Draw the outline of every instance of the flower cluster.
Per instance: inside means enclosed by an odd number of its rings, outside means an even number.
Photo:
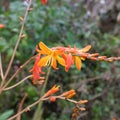
[[[50,66],[57,70],[58,68],[57,64],[59,63],[60,65],[64,67],[66,72],[68,72],[71,66],[75,64],[77,69],[80,70],[82,66],[82,61],[86,60],[87,59],[88,59],[96,61],[106,61],[111,62],[116,60],[120,60],[120,58],[118,57],[112,57],[108,58],[105,56],[99,56],[99,53],[95,53],[91,54],[87,52],[90,50],[91,46],[92,45],[87,45],[87,46],[81,49],[78,48],[74,46],[75,47],[69,47],[71,46],[66,47],[58,46],[59,47],[54,47],[50,48],[46,46],[43,42],[40,42],[38,46],[36,46],[36,50],[38,53],[36,59],[36,60],[33,67],[31,71],[33,74],[33,83],[37,84],[38,82],[38,81],[41,77],[40,76],[41,74],[45,74],[44,73],[42,70],[43,67],[48,67]],[[39,83],[43,83],[44,82],[40,82],[40,80]]]
[[[73,96],[76,95],[76,93],[75,90],[72,89],[72,90],[67,91],[61,94],[61,95],[56,96],[54,94],[57,93],[60,90],[60,86],[55,85],[51,89],[47,91],[43,97],[43,99],[45,99],[48,98],[51,102],[55,102],[56,101],[56,99],[68,99],[68,100],[73,97]],[[77,102],[76,101],[71,101],[76,103],[81,104],[79,101]],[[83,104],[83,103],[82,104]]]
[[[77,47],[71,48],[70,46],[68,47],[60,47],[62,46],[57,47],[49,48],[42,42],[41,43],[40,41],[39,46],[36,46],[36,50],[38,53],[37,58],[36,56],[36,60],[32,69],[31,70],[32,74],[33,72],[33,83],[35,83],[36,84],[39,79],[41,74],[44,74],[43,70],[42,72],[42,67],[52,66],[54,69],[58,69],[57,65],[58,63],[65,68],[66,73],[75,62],[75,64],[77,69],[80,70],[82,65],[82,60],[85,60],[87,57],[87,55],[85,55],[89,53],[86,53],[91,47],[90,45],[86,46],[85,48],[81,49],[75,48]]]
[[[88,101],[89,100],[84,100],[76,101],[71,99],[72,97],[76,95],[76,93],[74,89],[72,89],[68,91],[64,92],[61,94],[56,96],[55,94],[60,90],[60,86],[55,85],[49,90],[48,90],[42,98],[42,100],[50,100],[51,102],[55,102],[57,99],[66,100],[75,104],[75,108],[73,109],[72,116],[71,114],[72,119],[76,120],[79,115],[80,115],[80,111],[85,111],[86,110],[84,106],[85,106],[85,105]]]

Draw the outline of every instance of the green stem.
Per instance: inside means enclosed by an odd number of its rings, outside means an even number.
[[[41,108],[43,103],[44,102],[40,101],[34,115],[33,120],[41,120],[42,112],[43,112]],[[41,96],[43,96],[44,95],[47,84],[49,75],[51,70],[51,67],[49,67],[48,70],[46,77],[45,82],[41,91],[40,97]]]

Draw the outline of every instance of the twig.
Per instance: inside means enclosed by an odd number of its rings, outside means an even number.
[[[49,100],[50,97],[44,98],[46,96],[43,96],[35,102],[33,104],[29,105],[21,111],[19,112],[15,115],[9,118],[8,120],[12,120],[16,118],[18,116],[25,112],[30,111],[31,108],[38,104],[42,101]],[[71,102],[75,104],[79,103],[78,102],[71,99],[66,99],[66,97],[58,96],[53,96],[55,97],[62,100],[66,100]]]
[[[32,76],[33,75],[30,75],[26,77],[19,82],[14,85],[3,89],[3,91],[6,91],[11,89],[19,85],[26,80]]]
[[[3,87],[3,89],[9,85],[9,84],[13,79],[25,66],[33,59],[34,59],[35,56],[32,57],[25,62],[24,64],[19,67],[19,68],[12,76],[6,83]]]
[[[18,46],[21,40],[21,38],[23,31],[26,19],[31,5],[32,1],[33,0],[29,0],[29,3],[26,9],[24,17],[22,23],[20,31],[17,42],[16,44],[11,58],[9,64],[5,73],[5,75],[3,79],[2,85],[3,85],[10,70],[15,56]]]
[[[2,64],[1,53],[0,56],[0,73],[2,81],[3,81],[3,76],[4,78],[3,71]]]
[[[28,106],[20,112],[8,119],[8,120],[12,120],[18,116],[25,112],[30,111],[31,108],[36,105],[41,101],[41,98],[32,104]]]
[[[27,96],[27,94],[25,94],[21,101],[19,105],[18,112],[19,113],[22,109],[24,102]],[[21,115],[18,115],[16,119],[17,120],[21,120]]]
[[[54,96],[57,98],[62,100],[66,100],[75,104],[79,103],[78,102],[74,100],[70,99],[65,98],[67,97],[58,96]]]

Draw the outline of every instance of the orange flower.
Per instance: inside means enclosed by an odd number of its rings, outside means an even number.
[[[76,48],[74,49],[76,50],[75,53],[75,55],[77,52],[78,56],[76,55],[74,56],[74,59],[76,66],[77,69],[80,70],[82,66],[82,60],[85,60],[85,58],[79,56],[79,54],[84,53],[88,51],[89,51],[89,50],[91,47],[91,45],[89,45],[77,51]]]
[[[67,96],[65,97],[68,99],[73,97],[76,93],[72,93]]]
[[[82,60],[85,60],[85,58],[79,56],[82,55],[83,55],[83,53],[87,52],[91,47],[91,45],[89,45],[85,47],[79,50],[79,49],[75,47],[73,48],[69,47],[65,49],[64,47],[65,51],[69,54],[64,54],[66,53],[62,54],[62,56],[64,59],[66,63],[65,70],[68,71],[72,64],[73,65],[75,61],[76,67],[79,71],[80,70],[82,65]]]
[[[39,53],[44,55],[46,55],[42,57],[39,62],[39,66],[43,67],[41,66],[47,66],[51,65],[54,69],[57,69],[57,62],[63,66],[65,66],[65,62],[63,58],[61,56],[60,58],[61,52],[61,50],[53,50],[47,47],[44,43],[40,42],[39,45],[39,46],[41,49],[42,50],[37,50]]]
[[[81,100],[77,103],[84,104],[88,102],[88,100]]]
[[[47,5],[47,0],[41,0],[41,3],[45,5],[46,3]]]
[[[33,67],[30,71],[31,72],[33,72],[33,83],[36,84],[37,84],[37,82],[40,78],[40,74],[44,74],[44,71],[43,73],[42,69],[38,64],[38,63],[40,59],[40,54],[38,54],[36,58],[36,60]]]
[[[67,54],[62,54],[62,56],[64,59],[66,64],[65,69],[66,72],[68,72],[68,71],[72,64],[73,66],[74,63],[73,58],[71,54],[71,53]]]
[[[5,27],[5,25],[4,24],[0,24],[0,29]]]
[[[58,86],[54,85],[45,95],[44,97],[47,97],[53,94],[54,94],[59,91],[60,86]]]
[[[70,90],[66,92],[65,92],[62,94],[60,95],[67,98],[71,98],[72,97],[76,94],[75,90],[71,89],[73,90]]]
[[[66,63],[65,70],[67,73],[70,68],[74,63],[75,60],[76,67],[79,71],[80,70],[82,65],[81,57],[77,56],[72,56],[72,54],[71,53],[67,54],[63,54],[62,56],[64,59]]]
[[[75,61],[76,67],[79,71],[80,70],[82,65],[82,61],[81,60],[82,58],[78,56],[74,55],[73,57],[71,53],[67,54],[62,54],[62,56],[64,59],[66,64],[65,69],[65,70],[67,73],[70,68],[74,63]]]

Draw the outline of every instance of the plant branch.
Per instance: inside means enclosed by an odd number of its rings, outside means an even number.
[[[30,75],[26,77],[23,79],[19,81],[21,82],[19,82],[14,85],[3,89],[3,91],[6,91],[11,89],[19,85],[26,80],[32,76],[33,75]]]
[[[16,118],[18,116],[24,113],[25,112],[30,111],[31,108],[38,104],[42,101],[49,100],[50,97],[45,98],[45,96],[43,96],[35,102],[33,104],[29,105],[21,111],[15,115],[9,118],[8,120],[12,120]],[[74,100],[70,99],[66,99],[66,97],[58,96],[53,96],[55,97],[62,100],[66,100],[75,104],[79,103],[78,102]],[[40,119],[39,118],[39,120],[40,120]]]
[[[33,0],[29,0],[29,3],[26,9],[23,20],[22,19],[22,23],[20,31],[17,42],[16,44],[11,58],[9,64],[5,73],[5,75],[3,79],[2,85],[3,85],[10,70],[15,56],[18,46],[21,40],[21,38],[23,31],[26,19],[31,5],[32,1]]]
[[[32,57],[25,62],[24,64],[19,67],[19,69],[17,69],[17,70],[12,76],[6,83],[3,87],[3,89],[9,85],[9,84],[18,73],[28,64],[31,60],[35,58],[35,56]]]
[[[19,105],[18,112],[19,113],[22,109],[24,102],[27,96],[27,94],[24,94],[24,96],[21,101]],[[21,114],[17,116],[16,120],[21,120]]]
[[[40,99],[35,102],[32,104],[23,109],[23,110],[10,118],[7,120],[12,120],[18,116],[25,112],[30,111],[31,108],[39,103],[42,99],[41,97]]]
[[[78,102],[74,100],[66,98],[67,97],[58,96],[54,96],[59,99],[66,100],[75,104],[79,103]]]
[[[1,53],[0,56],[0,73],[2,81],[3,81],[3,77],[4,77],[3,73],[2,62]]]

